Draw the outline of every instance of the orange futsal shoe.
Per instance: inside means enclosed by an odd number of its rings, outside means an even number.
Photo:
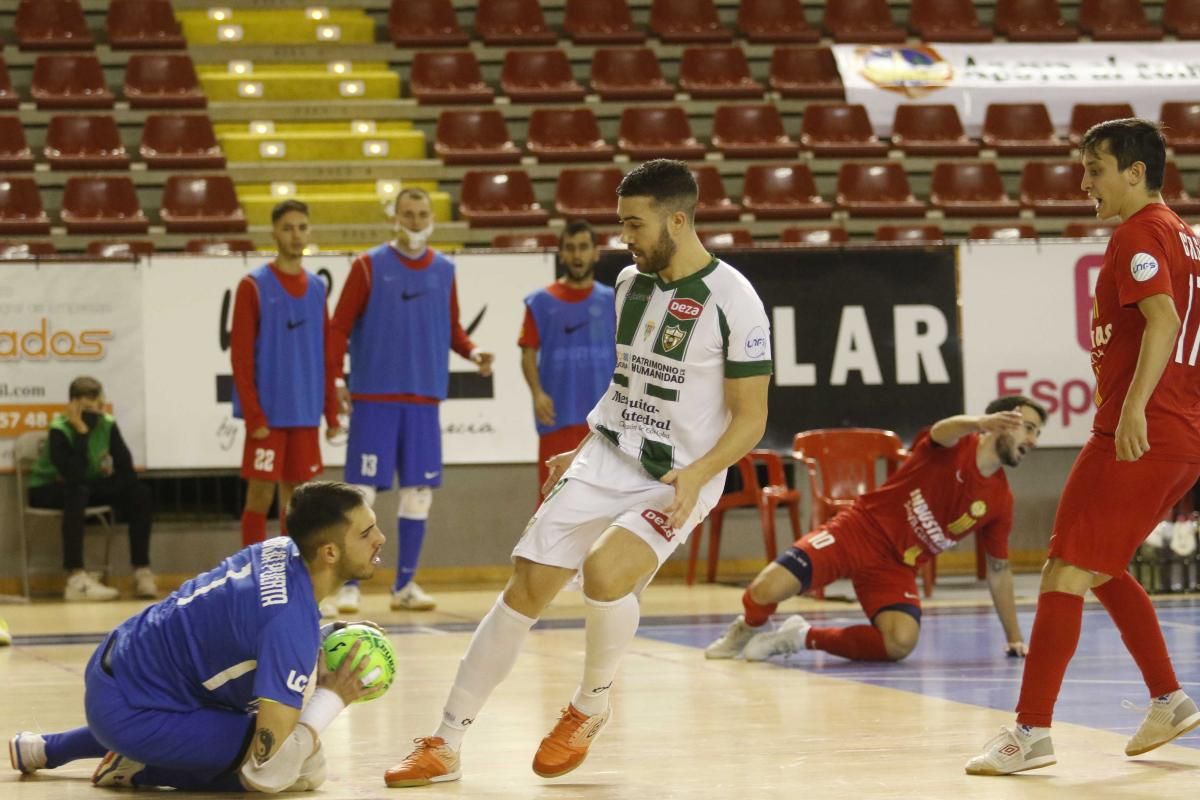
[[[435,783],[458,780],[461,776],[460,760],[458,753],[448,746],[441,737],[426,737],[413,740],[417,747],[398,765],[385,772],[385,783],[390,788],[398,788],[423,786]]]
[[[584,715],[570,704],[562,713],[558,722],[549,734],[543,739],[533,760],[532,769],[539,776],[545,778],[555,778],[570,772],[582,764],[586,757],[590,745],[611,716],[611,706],[602,713],[590,716]]]

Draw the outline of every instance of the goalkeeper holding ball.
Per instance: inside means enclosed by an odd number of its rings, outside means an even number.
[[[270,539],[238,551],[214,569],[184,583],[174,594],[127,620],[106,637],[90,659],[84,677],[87,726],[58,734],[18,733],[8,744],[13,768],[27,774],[80,759],[103,758],[92,779],[95,786],[163,786],[192,791],[300,791],[314,789],[324,781],[324,760],[319,735],[347,704],[376,693],[381,683],[391,683],[391,661],[364,655],[375,646],[368,635],[354,637],[349,649],[330,660],[337,668],[326,667],[317,602],[348,580],[371,578],[385,539],[360,492],[343,483],[315,482],[297,487],[287,513],[288,537]],[[373,671],[380,676],[364,685],[363,677]]]

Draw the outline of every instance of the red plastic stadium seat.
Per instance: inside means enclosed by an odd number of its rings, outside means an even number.
[[[586,93],[584,87],[575,81],[566,53],[557,49],[543,50],[511,50],[506,53],[500,81],[502,91],[512,102],[523,103],[556,102],[574,102],[583,100]]]
[[[845,96],[844,86],[831,48],[822,48],[777,47],[773,52],[769,74],[769,86],[784,97],[795,97],[841,99]]]
[[[247,222],[237,197],[232,180],[226,175],[207,176],[193,175],[172,175],[167,178],[160,206],[160,214],[168,233],[209,233],[244,232],[247,227]]]
[[[493,98],[493,89],[484,83],[478,60],[472,51],[436,51],[414,53],[410,78],[411,93],[422,104],[481,103],[490,103]]]
[[[617,188],[623,177],[621,170],[614,167],[604,168],[567,169],[560,173],[556,188],[555,203],[558,214],[569,219],[580,218],[595,224],[613,224],[617,222]]]
[[[655,107],[633,106],[623,109],[619,131],[618,148],[637,160],[647,160],[655,158],[700,159],[704,157],[705,147],[694,138],[686,111],[680,106]]]
[[[32,177],[0,177],[0,235],[44,235],[50,233],[50,221],[44,210],[37,185]]]
[[[541,250],[552,249],[557,250],[559,246],[559,238],[556,234],[549,232],[518,234],[498,234],[494,236],[491,244],[493,248],[504,249],[536,249]]]
[[[974,4],[971,0],[912,0],[909,12],[909,27],[922,40],[928,42],[989,42],[994,38],[991,30],[979,24]]]
[[[6,109],[17,108],[19,104],[19,98],[17,93],[12,84],[7,66],[3,58],[0,58],[0,108]]]
[[[1062,236],[1068,238],[1108,238],[1117,225],[1098,222],[1072,222],[1065,225]]]
[[[665,43],[706,42],[719,42],[730,41],[733,37],[733,32],[721,25],[713,0],[653,0],[650,15],[650,29]]]
[[[72,108],[111,108],[114,103],[114,97],[107,87],[99,60],[93,55],[62,54],[38,56],[35,62],[30,92],[39,109]]]
[[[845,243],[849,241],[849,236],[844,227],[787,227],[781,233],[779,242],[788,244],[825,245]]]
[[[1037,230],[1031,224],[1013,224],[975,224],[968,230],[968,239],[995,240],[1038,239]]]
[[[1160,118],[1167,141],[1177,154],[1185,154],[1200,153],[1200,100],[1187,102],[1164,102],[1161,107]]]
[[[587,161],[611,161],[614,151],[613,147],[605,142],[594,114],[590,108],[539,108],[532,111],[529,122],[526,146],[530,154],[536,157],[539,162]]]
[[[251,240],[247,239],[191,239],[185,245],[185,252],[208,255],[228,255],[232,253],[247,252],[252,252],[256,250],[255,246]]]
[[[1164,169],[1163,184],[1161,191],[1164,200],[1169,207],[1178,214],[1188,216],[1200,213],[1200,199],[1194,198],[1187,192],[1177,165],[1173,162],[1167,162]]]
[[[835,103],[810,103],[804,107],[800,143],[803,148],[811,150],[814,156],[839,158],[854,157],[885,157],[889,147],[875,136],[864,106],[857,104]]]
[[[146,233],[149,228],[149,221],[141,210],[132,180],[128,176],[82,177],[75,176],[67,179],[63,192],[61,215],[68,233]]]
[[[33,154],[27,142],[23,126],[19,117],[13,116],[0,116],[0,171],[8,172],[19,171],[30,171],[34,169],[34,159]]]
[[[604,101],[674,99],[674,89],[664,78],[657,56],[652,49],[642,48],[620,48],[598,49],[594,52],[591,68],[591,85]]]
[[[734,248],[742,248],[753,247],[754,243],[752,235],[748,230],[739,228],[730,228],[728,229],[719,229],[697,230],[697,234],[705,248],[711,251]]]
[[[77,0],[25,0],[17,6],[14,23],[14,28],[18,45],[21,50],[91,50],[94,46],[94,40],[88,29],[82,9]]]
[[[388,20],[390,38],[396,46],[409,48],[432,46],[466,46],[471,38],[460,26],[451,0],[392,0]]]
[[[1083,175],[1083,166],[1077,161],[1048,162],[1027,162],[1023,168],[1020,184],[1020,202],[1022,207],[1032,209],[1038,216],[1085,216],[1094,214],[1095,205],[1080,188]]]
[[[955,106],[951,104],[923,104],[901,104],[896,107],[891,134],[891,146],[903,150],[907,156],[924,155],[950,156],[955,155],[976,155],[980,148],[978,143],[967,137]]]
[[[718,106],[714,112],[712,145],[728,158],[795,158],[799,152],[799,144],[786,135],[778,108],[773,104]]]
[[[1141,0],[1081,0],[1079,11],[1079,25],[1083,32],[1089,35],[1096,41],[1154,41],[1161,40],[1163,35],[1162,27],[1149,24]]]
[[[1067,155],[1070,151],[1070,144],[1056,135],[1046,106],[1040,103],[1018,103],[1014,104],[990,104],[986,110],[982,133],[983,146],[994,148],[999,155]]]
[[[1127,103],[1112,103],[1108,104],[1075,104],[1072,109],[1068,132],[1070,143],[1077,148],[1085,132],[1094,125],[1108,120],[1129,118],[1134,116],[1134,111],[1131,105]]]
[[[822,27],[838,42],[873,43],[903,43],[906,39],[906,32],[894,23],[886,0],[830,0],[826,4]]]
[[[113,117],[104,115],[60,115],[50,118],[45,141],[44,154],[52,170],[72,169],[97,170],[128,170],[130,161]]]
[[[130,56],[125,72],[124,93],[132,108],[204,108],[207,104],[207,100],[199,81],[191,57],[183,53],[137,53]]]
[[[709,46],[684,48],[680,66],[680,88],[695,98],[723,98],[762,97],[763,85],[752,78],[747,60],[740,46]]]
[[[0,260],[29,259],[35,259],[42,256],[53,256],[58,252],[52,242],[44,241],[16,241],[6,240],[0,242]]]
[[[636,28],[625,0],[567,0],[564,14],[563,29],[575,44],[639,44],[645,40],[645,34]]]
[[[997,0],[994,13],[994,26],[996,33],[1005,36],[1010,42],[1060,42],[1075,41],[1079,36],[1078,28],[1066,24],[1057,0]]]
[[[491,172],[469,170],[463,178],[461,190],[460,211],[470,227],[534,226],[546,224],[549,214],[536,202],[532,184],[527,173],[520,169]]]
[[[747,168],[743,183],[744,191],[743,206],[758,219],[781,219],[826,218],[832,214],[832,205],[824,201],[818,192],[810,169],[806,164],[753,164]]]
[[[1008,197],[999,171],[994,161],[975,162],[945,162],[936,164],[932,174],[930,200],[930,205],[941,210],[948,217],[981,216],[1016,216],[1019,212],[1019,205]]]
[[[223,169],[227,163],[216,137],[212,124],[207,115],[151,114],[147,116],[140,142],[139,153],[149,169]]]
[[[89,242],[86,247],[86,253],[91,256],[106,258],[119,258],[126,259],[152,255],[155,251],[154,243],[149,241],[119,241],[100,240]]]
[[[1167,31],[1180,39],[1200,39],[1200,0],[1166,0],[1163,7],[1162,18],[1163,24]]]
[[[935,224],[903,224],[899,225],[883,225],[876,228],[875,235],[875,241],[882,242],[895,242],[904,243],[919,242],[923,243],[943,241],[945,237],[941,227]]]
[[[838,171],[836,203],[838,207],[847,211],[853,216],[919,217],[924,215],[926,205],[915,198],[911,190],[903,167],[895,162],[877,163],[843,163]]]
[[[512,141],[502,114],[497,109],[469,110],[455,110],[447,109],[439,113],[434,150],[444,164],[489,164],[516,163],[520,161],[520,151]]]
[[[106,23],[109,45],[114,49],[122,50],[133,49],[174,49],[186,47],[186,42],[179,24],[175,18],[169,0],[110,0]]]
[[[718,169],[712,165],[702,165],[691,168],[692,173],[698,185],[698,200],[694,219],[701,222],[720,221],[737,221],[741,213],[741,206],[733,202],[727,195]]]
[[[488,46],[554,44],[558,37],[547,26],[538,0],[479,0],[475,12],[474,28]]]
[[[751,43],[798,43],[815,44],[820,38],[819,31],[809,26],[800,0],[743,0],[738,5],[738,27]]]

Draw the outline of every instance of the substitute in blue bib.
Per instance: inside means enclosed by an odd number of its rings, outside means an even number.
[[[369,693],[349,658],[333,673],[317,662],[321,639],[317,601],[347,580],[371,577],[385,539],[361,493],[343,483],[315,482],[297,488],[288,512],[289,535],[242,549],[211,570],[187,581],[166,599],[124,622],[105,638],[90,660],[85,673],[86,726],[58,734],[19,733],[9,742],[12,768],[27,774],[86,758],[103,758],[92,779],[97,786],[163,786],[192,791],[297,791],[315,789],[324,779],[324,758],[318,735],[347,704]]]

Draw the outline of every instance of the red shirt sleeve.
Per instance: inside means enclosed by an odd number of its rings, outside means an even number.
[[[259,328],[260,312],[257,286],[253,279],[247,276],[240,281],[236,291],[231,332],[231,360],[234,383],[240,400],[246,427],[248,432],[267,427],[268,423],[259,401],[255,381],[255,344]]]
[[[475,347],[469,336],[461,324],[457,297],[456,280],[451,284],[450,299],[451,339],[451,346],[453,351],[463,357],[469,359]]]
[[[1118,291],[1118,301],[1123,306],[1133,306],[1145,298],[1158,294],[1173,295],[1167,251],[1159,239],[1153,226],[1135,223],[1120,225],[1114,232],[1112,238],[1112,260]]]
[[[338,416],[340,409],[336,391],[336,377],[330,367],[327,359],[324,374],[325,407],[324,412],[328,428],[336,428],[339,423]],[[324,330],[325,342],[329,342],[331,334],[331,321],[327,309],[324,318]]]
[[[518,345],[523,348],[527,348],[536,349],[540,348],[540,337],[535,320],[530,309],[526,306],[522,328],[518,342]]]
[[[365,310],[368,302],[371,285],[371,265],[369,256],[363,253],[353,262],[344,287],[339,297],[329,328],[329,334],[326,339],[326,371],[330,381],[344,377],[344,360],[351,332],[357,320]]]

